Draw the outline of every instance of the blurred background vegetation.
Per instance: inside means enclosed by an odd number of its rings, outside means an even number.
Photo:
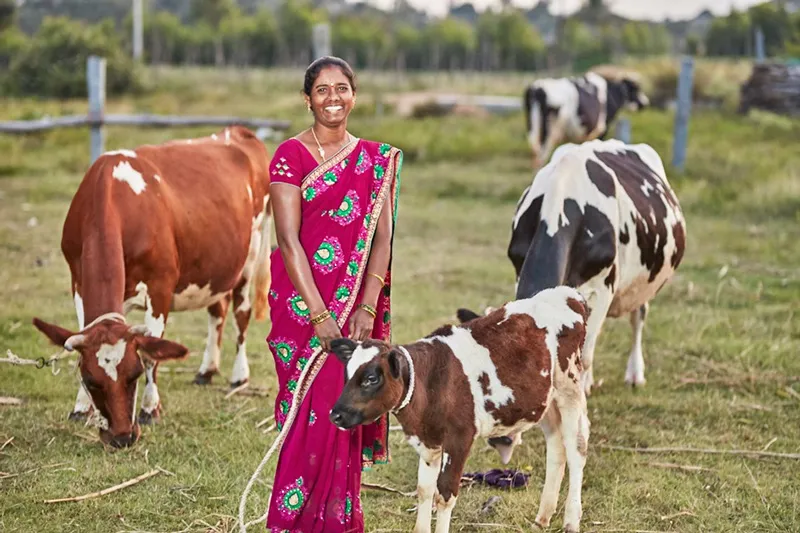
[[[330,22],[333,53],[348,60],[355,68],[374,70],[580,72],[599,64],[686,53],[698,56],[736,58],[753,57],[755,29],[760,28],[764,32],[767,56],[789,60],[800,56],[800,3],[796,0],[773,0],[717,18],[707,10],[692,19],[657,22],[630,20],[613,13],[604,0],[587,0],[580,10],[565,17],[553,15],[546,0],[529,9],[519,9],[507,3],[479,13],[471,3],[452,5],[445,17],[431,17],[400,0],[388,12],[364,3],[346,3],[342,0],[144,0],[144,63],[151,65],[204,65],[242,67],[304,67],[312,60],[311,37],[314,23]],[[85,95],[85,58],[91,54],[103,55],[108,60],[108,91],[112,94],[134,93],[146,89],[147,81],[131,59],[132,37],[131,0],[0,0],[0,94],[67,98]],[[667,69],[648,81],[653,87],[674,87],[674,74]]]

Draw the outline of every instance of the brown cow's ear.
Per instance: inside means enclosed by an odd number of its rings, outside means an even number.
[[[154,361],[158,362],[170,360],[182,359],[187,356],[189,349],[178,343],[156,337],[152,337],[143,335],[136,335],[135,340],[136,344],[142,355]]]
[[[33,325],[47,337],[53,344],[64,347],[67,340],[74,335],[74,333],[66,329],[56,325],[45,322],[37,318],[33,318]]]
[[[330,343],[331,352],[334,353],[341,362],[346,365],[350,359],[357,346],[356,342],[350,339],[344,338],[337,339],[333,339]]]

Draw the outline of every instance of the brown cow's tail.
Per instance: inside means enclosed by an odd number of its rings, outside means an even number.
[[[265,319],[268,313],[269,306],[268,301],[268,294],[271,278],[271,266],[270,262],[271,248],[272,216],[271,201],[268,199],[265,206],[264,219],[261,230],[261,243],[255,267],[254,282],[255,288],[254,311],[256,320],[260,321]]]

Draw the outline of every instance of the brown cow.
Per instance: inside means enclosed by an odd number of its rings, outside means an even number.
[[[542,291],[530,299],[514,301],[484,317],[479,317],[460,326],[444,326],[419,342],[398,346],[372,340],[359,343],[344,338],[332,341],[332,350],[345,365],[346,386],[330,414],[331,422],[344,429],[371,422],[391,410],[395,413],[409,442],[420,455],[418,478],[418,510],[415,533],[430,533],[431,510],[434,500],[438,511],[436,533],[447,533],[463,470],[474,439],[517,435],[538,423],[546,435],[547,452],[546,477],[536,523],[547,528],[556,509],[565,463],[569,468],[569,488],[565,509],[564,527],[567,532],[578,532],[581,515],[581,486],[588,447],[589,429],[585,396],[580,380],[581,368],[580,352],[585,336],[586,308],[577,290],[563,286]]]
[[[237,329],[237,353],[231,380],[235,386],[250,379],[244,341],[251,313],[249,290],[252,277],[256,283],[255,317],[265,317],[269,279],[270,228],[268,153],[262,142],[248,129],[234,126],[207,138],[179,141],[105,153],[89,168],[72,201],[63,229],[62,250],[70,269],[79,329],[77,334],[35,319],[35,325],[56,344],[80,352],[81,385],[71,418],[86,417],[94,404],[108,425],[101,433],[104,441],[120,447],[135,443],[139,433],[135,412],[137,378],[145,371],[146,383],[138,423],[149,423],[160,416],[160,400],[156,384],[157,362],[184,356],[187,349],[167,341],[156,342],[143,336],[162,337],[170,312],[207,308],[209,315],[209,333],[206,353],[195,382],[206,383],[218,371],[222,328],[232,301]],[[123,316],[133,309],[144,310],[144,327],[128,327]]]

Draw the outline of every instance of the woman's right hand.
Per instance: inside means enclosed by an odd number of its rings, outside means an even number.
[[[314,326],[315,332],[321,343],[323,350],[330,351],[330,342],[335,339],[342,337],[342,334],[336,321],[331,316],[322,322]]]

